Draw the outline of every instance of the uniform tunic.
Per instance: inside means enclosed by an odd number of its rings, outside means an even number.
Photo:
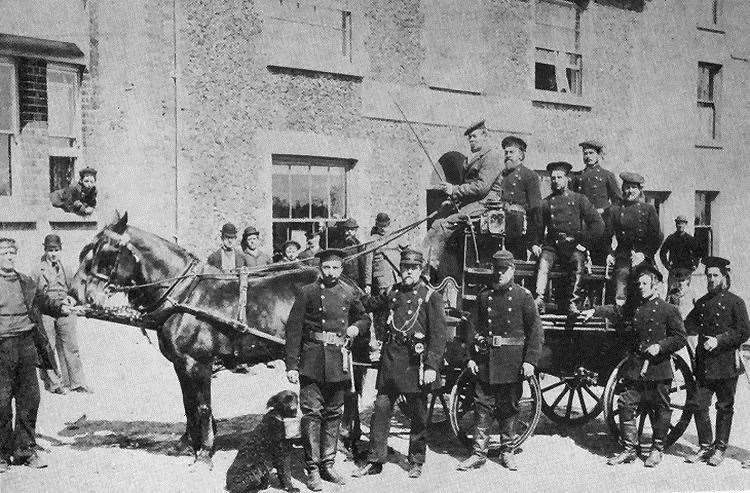
[[[601,217],[589,200],[584,195],[568,190],[551,194],[542,201],[541,207],[543,223],[546,228],[546,235],[544,243],[544,249],[555,250],[561,246],[561,239],[564,243],[564,237],[572,237],[576,241],[571,245],[566,245],[572,250],[577,243],[587,247],[603,234],[604,224]]]
[[[446,339],[446,325],[443,299],[440,293],[420,282],[410,288],[401,284],[394,286],[389,292],[384,294],[371,305],[374,310],[378,309],[387,311],[390,315],[389,320],[385,327],[384,340],[376,386],[379,391],[402,393],[414,393],[422,391],[419,385],[419,356],[414,353],[411,342],[393,339],[394,333],[398,338],[402,337],[407,341],[412,341],[413,335],[418,332],[424,334],[424,369],[430,368],[439,373],[443,363]],[[440,386],[439,377],[435,385]]]
[[[544,338],[542,323],[531,293],[526,289],[512,282],[508,287],[499,289],[487,289],[481,292],[478,298],[478,312],[476,333],[490,339],[494,336],[516,339],[498,347],[490,347],[488,356],[474,354],[479,369],[478,376],[479,380],[491,384],[501,384],[521,382],[522,363],[527,362],[537,366]],[[475,334],[471,331],[468,343],[473,347]]]
[[[598,165],[588,166],[582,171],[572,187],[575,191],[585,195],[596,209],[601,211],[607,208],[611,205],[619,204],[622,200],[622,194],[621,189],[614,174],[610,171]]]
[[[638,201],[611,206],[608,210],[609,218],[617,240],[616,256],[629,258],[631,250],[644,253],[648,259],[652,259],[658,250],[663,238],[659,223],[658,215],[653,205]]]
[[[357,326],[360,332],[357,338],[368,339],[370,320],[359,298],[359,293],[352,287],[340,282],[328,287],[319,281],[304,286],[292,307],[286,326],[286,362],[287,370],[298,370],[300,375],[321,383],[341,382],[349,379],[348,370],[344,370],[344,362],[341,346],[323,343],[311,338],[310,334],[314,332],[330,332],[346,337],[346,329],[351,325]]]
[[[696,352],[696,362],[695,375],[700,379],[722,379],[736,377],[743,372],[742,367],[739,363],[736,352],[740,345],[750,337],[750,324],[746,307],[742,299],[728,290],[723,290],[716,293],[709,293],[697,300],[694,307],[685,320],[685,324],[688,334],[692,335],[716,337],[718,345],[713,351],[706,351],[703,347],[703,336],[699,342]]]
[[[525,257],[524,252],[530,244],[538,244],[541,240],[541,196],[539,175],[522,164],[512,169],[504,169],[501,185],[501,199],[513,206],[520,206],[525,211],[526,229],[524,234],[523,229],[524,214],[512,209],[506,212],[506,248],[512,251],[517,258]]]
[[[622,375],[627,379],[637,381],[652,381],[671,380],[673,376],[670,355],[685,346],[686,342],[685,329],[678,308],[655,296],[637,304],[632,311],[631,329],[632,333],[631,347],[632,352],[622,369]],[[605,305],[595,308],[595,315],[607,317],[622,317],[622,313],[630,313],[625,307],[621,308],[614,305]],[[655,343],[661,347],[659,354],[654,357],[644,355],[644,350]],[[645,375],[639,374],[647,357],[649,361],[649,365]]]

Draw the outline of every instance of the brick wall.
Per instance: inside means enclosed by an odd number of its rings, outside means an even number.
[[[18,64],[18,81],[20,113],[20,123],[22,127],[27,123],[33,121],[47,121],[47,99],[46,76],[46,64],[45,60],[22,58]]]

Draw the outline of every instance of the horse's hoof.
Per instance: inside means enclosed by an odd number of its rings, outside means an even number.
[[[198,473],[212,471],[213,467],[213,463],[211,457],[197,457],[190,467],[190,473]]]

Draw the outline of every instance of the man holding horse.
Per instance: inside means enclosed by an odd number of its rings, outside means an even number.
[[[376,385],[377,391],[370,429],[370,450],[367,464],[354,473],[355,477],[378,474],[387,460],[387,444],[393,407],[400,394],[405,396],[405,410],[409,416],[411,426],[408,458],[410,478],[419,478],[425,458],[427,431],[427,393],[440,387],[439,372],[443,362],[446,338],[446,323],[442,296],[422,281],[421,277],[424,260],[422,253],[414,250],[407,249],[402,251],[399,267],[402,281],[385,293],[373,299],[368,308],[376,312],[382,311],[388,314],[383,336],[384,341]]]
[[[349,349],[350,342],[357,337],[368,339],[370,320],[360,300],[360,293],[353,287],[340,282],[345,254],[342,250],[331,249],[318,252],[320,276],[318,280],[303,287],[292,307],[286,326],[286,355],[287,377],[291,383],[300,385],[300,406],[302,413],[302,433],[306,467],[308,473],[307,486],[311,491],[321,491],[322,479],[339,484],[345,484],[343,477],[333,467],[335,458],[345,395],[352,387],[353,367],[351,353]]]

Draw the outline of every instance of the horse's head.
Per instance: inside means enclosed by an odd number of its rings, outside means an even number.
[[[94,237],[93,241],[84,246],[79,256],[80,266],[73,280],[71,294],[81,302],[86,303],[102,304],[118,288],[133,285],[142,282],[143,275],[140,264],[140,257],[136,249],[132,246],[127,224],[128,218],[127,212],[121,216],[116,211],[114,220]]]

